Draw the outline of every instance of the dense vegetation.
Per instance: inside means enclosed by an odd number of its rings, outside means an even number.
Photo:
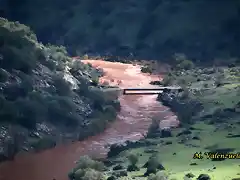
[[[160,120],[158,116],[153,118],[146,137],[136,142],[126,142],[126,145],[113,144],[110,149],[107,161],[108,167],[104,174],[107,180],[114,180],[118,179],[123,180],[127,179],[152,180],[188,180],[192,179],[201,180],[239,179],[239,154],[240,146],[238,142],[239,137],[240,119],[240,69],[238,64],[232,64],[227,67],[225,66],[203,68],[198,67],[185,56],[177,56],[175,64],[170,71],[165,77],[162,82],[153,82],[154,85],[178,86],[182,87],[181,91],[175,90],[170,91],[159,94],[158,99],[165,105],[170,107],[177,115],[181,123],[180,127],[175,129],[161,128]],[[236,154],[236,160],[214,156],[216,154]],[[196,153],[199,155],[197,159]]]
[[[184,0],[140,0],[123,0],[119,1],[101,0],[74,0],[70,2],[62,0],[55,1],[55,0],[44,2],[40,0],[8,1],[2,1],[2,15],[12,20],[17,20],[30,26],[35,31],[42,42],[47,43],[49,42],[60,45],[65,45],[72,54],[110,54],[124,56],[131,56],[140,57],[140,59],[150,58],[165,59],[162,57],[169,57],[174,53],[184,53],[189,56],[192,60],[211,60],[239,55],[240,29],[240,4],[238,0],[225,1],[209,0],[194,1]]]
[[[91,135],[103,130],[108,122],[115,119],[117,108],[119,111],[119,102],[114,99],[108,99],[102,90],[102,87],[98,85],[98,79],[102,74],[102,70],[97,70],[79,61],[75,61],[69,57],[64,47],[59,47],[51,45],[44,46],[37,41],[36,35],[32,32],[30,28],[17,22],[11,22],[2,18],[0,20],[0,57],[1,61],[0,76],[0,123],[2,131],[0,144],[3,145],[27,143],[27,148],[39,150],[48,146],[54,146],[57,142],[58,137],[64,138],[68,133],[72,132],[72,137],[69,139],[76,140]],[[9,156],[5,152],[3,147],[3,156]],[[33,134],[29,140],[28,136],[29,133]],[[19,146],[14,152],[22,149]],[[11,140],[6,140],[9,135]]]
[[[88,157],[88,156],[84,156],[80,158],[76,164],[76,166],[68,175],[70,180],[102,180],[106,179],[104,177],[103,171],[105,170],[105,167],[103,163],[98,161],[95,161]]]
[[[239,94],[240,90],[240,72],[239,63],[237,62],[234,64],[230,64],[229,67],[224,66],[208,68],[204,68],[194,67],[194,65],[191,61],[187,60],[178,61],[176,66],[172,68],[172,71],[167,74],[164,79],[160,84],[168,86],[182,86],[182,92],[180,93],[172,92],[164,94],[159,95],[159,99],[163,101],[163,103],[172,108],[172,110],[176,112],[180,121],[183,123],[190,124],[197,120],[204,120],[214,124],[216,123],[225,122],[227,118],[228,120],[235,119],[239,117],[239,110],[238,110],[240,102]],[[174,100],[171,100],[171,96],[175,96]],[[185,64],[184,67],[180,65]]]
[[[91,56],[109,56],[117,56],[133,59],[159,59],[175,64],[162,82],[152,82],[158,85],[180,85],[184,91],[179,93],[169,92],[159,95],[158,99],[165,105],[170,107],[178,116],[182,127],[173,130],[160,128],[159,123],[160,119],[153,119],[146,138],[135,143],[128,142],[126,147],[120,147],[122,153],[118,156],[109,156],[108,160],[111,165],[105,165],[88,157],[81,157],[76,166],[69,174],[69,180],[89,180],[142,179],[147,180],[188,179],[209,180],[215,178],[239,179],[239,163],[224,159],[226,166],[217,164],[223,159],[205,159],[201,161],[193,159],[191,155],[198,151],[239,153],[239,145],[236,140],[239,136],[240,91],[239,87],[240,77],[239,63],[240,31],[240,1],[236,0],[227,1],[207,0],[196,1],[182,0],[123,0],[119,1],[107,0],[75,0],[67,1],[61,0],[55,1],[27,0],[21,1],[1,0],[0,5],[0,15],[10,20],[19,22],[11,22],[5,19],[0,19],[0,154],[0,161],[11,158],[18,152],[24,150],[40,150],[54,146],[58,143],[69,140],[78,140],[103,130],[109,121],[113,120],[116,116],[116,111],[120,109],[119,101],[109,100],[98,84],[98,79],[102,72],[69,57],[67,51],[72,55],[81,56],[86,59]],[[196,65],[210,62],[228,66],[205,68],[200,68]],[[145,73],[152,73],[155,69],[148,65],[142,67],[141,71]],[[38,42],[36,36],[28,26],[36,32],[40,41],[47,45]],[[222,167],[232,171],[221,171]],[[211,168],[202,172],[210,164]]]

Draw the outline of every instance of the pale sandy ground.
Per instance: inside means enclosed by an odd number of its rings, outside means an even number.
[[[102,68],[106,74],[100,79],[101,83],[105,81],[112,85],[116,85],[120,87],[121,88],[156,88],[156,86],[150,85],[149,82],[154,81],[160,80],[163,78],[160,76],[154,75],[145,74],[141,73],[141,66],[139,65],[125,64],[117,62],[111,62],[99,60],[83,60],[82,62],[91,64],[95,67],[98,68]]]

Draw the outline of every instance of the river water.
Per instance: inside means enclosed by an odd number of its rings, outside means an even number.
[[[151,123],[151,118],[154,117],[161,119],[160,128],[176,127],[179,123],[176,118],[176,117],[168,108],[163,106],[158,102],[156,100],[157,95],[128,95],[126,96],[120,96],[119,98],[122,108],[118,115],[117,120],[110,125],[106,130],[106,131],[96,136],[87,138],[86,140],[67,145],[63,145],[40,153],[32,154],[20,155],[13,161],[0,164],[0,180],[53,180],[54,178],[57,180],[67,180],[67,174],[70,169],[74,167],[74,162],[82,155],[88,155],[96,157],[105,157],[108,150],[108,145],[114,143],[120,143],[129,140],[137,140],[143,137]],[[154,86],[149,84],[150,81],[162,79],[161,77],[141,73],[140,66],[136,65],[102,61],[98,60],[85,60],[84,63],[90,63],[95,67],[100,67],[105,71],[105,75],[99,80],[102,82],[106,81],[113,85],[117,85],[123,88],[129,88],[133,87],[144,88],[153,88]]]

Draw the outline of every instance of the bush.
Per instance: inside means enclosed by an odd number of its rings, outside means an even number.
[[[193,62],[187,59],[186,55],[184,54],[178,53],[180,54],[175,54],[174,57],[175,60],[177,65],[176,66],[177,69],[180,69],[189,70],[193,68],[195,67],[193,66],[195,66]]]
[[[14,101],[10,101],[6,99],[2,96],[0,101],[0,117],[1,121],[5,121],[19,124],[25,127],[30,129],[34,129],[36,126],[36,122],[41,120],[41,119],[46,112],[47,108],[46,109],[45,105],[40,102],[30,98],[18,98]]]
[[[152,69],[150,67],[146,66],[142,67],[141,68],[141,72],[146,73],[152,73]]]
[[[63,77],[63,75],[54,75],[53,78],[53,85],[54,85],[56,89],[56,93],[60,96],[66,96],[70,94],[71,90],[69,82],[66,81]]]
[[[194,68],[194,63],[192,61],[188,60],[183,60],[183,61],[178,64],[177,63],[177,68],[186,70],[190,70],[190,69]]]
[[[103,164],[103,163],[96,161],[93,160],[87,156],[82,156],[78,162],[77,161],[77,166],[73,169],[72,170],[68,175],[70,180],[103,180],[104,178],[103,174],[102,172],[105,168]]]
[[[103,114],[104,112],[107,116],[108,114],[109,119],[108,120],[114,119],[117,115],[117,112],[115,108],[111,105],[107,105],[103,107]]]
[[[56,144],[55,140],[51,139],[52,138],[48,138],[44,137],[46,138],[41,138],[37,140],[37,141],[32,144],[32,147],[38,151],[39,151],[55,147],[56,145]]]
[[[139,159],[138,160],[138,155],[134,154],[130,154],[128,157],[128,159],[130,163],[130,165],[131,165],[135,166],[137,163]]]
[[[88,60],[89,58],[89,57],[86,53],[83,57],[84,60]]]
[[[161,171],[159,171],[159,173],[158,171],[156,175],[153,175],[153,174],[148,177],[148,180],[168,180],[168,175],[165,173]]]
[[[77,73],[76,72],[84,70],[85,64],[80,61],[76,60],[74,61],[69,65],[70,69],[70,73],[71,71],[72,75],[76,75],[73,73]]]
[[[168,75],[166,76],[165,76],[162,82],[163,87],[164,86],[168,86],[171,85],[172,80],[173,82],[173,77],[172,77]]]
[[[94,77],[96,78],[93,78],[91,84],[94,86],[98,86],[99,82],[99,78],[98,77]]]
[[[152,154],[154,155],[150,156],[147,162],[147,163],[143,166],[147,168],[147,170],[144,175],[147,176],[151,174],[156,174],[156,173],[158,169],[161,164],[159,160],[159,158],[157,154]]]
[[[86,169],[88,168],[93,169],[97,171],[103,171],[105,168],[104,164],[101,162],[93,160],[88,156],[84,156],[80,157],[80,158],[77,163],[76,169]]]
[[[220,86],[224,85],[223,78],[224,80],[224,75],[219,73],[216,75],[215,82],[216,87],[220,87]]]
[[[37,39],[35,34],[30,30],[30,28],[24,25],[17,22],[10,22],[5,19],[1,18],[0,19],[0,42],[4,42],[0,49],[1,61],[1,67],[11,71],[13,69],[19,70],[26,73],[31,73],[32,69],[36,68],[37,61],[41,60],[44,56],[43,52],[40,48],[36,46]]]
[[[70,177],[70,179],[79,180],[104,180],[104,176],[103,173],[100,172],[92,169],[86,169],[84,170],[80,169],[78,170],[73,174],[75,175],[70,175],[69,179]]]
[[[128,167],[127,166],[127,171],[131,171],[129,172],[134,171],[138,171],[139,169],[136,164],[137,164],[138,160],[139,160],[138,155],[134,154],[130,154],[128,157],[129,163],[130,163]]]
[[[38,109],[40,105],[37,102],[26,99],[20,99],[16,101],[16,105],[19,112],[18,111],[19,116],[17,117],[18,123],[30,129],[35,128],[36,124],[36,121],[38,113]]]
[[[77,108],[75,103],[73,103],[71,97],[53,96],[46,99],[47,103],[46,105],[48,108],[48,120],[53,123],[57,124],[61,123],[67,126],[75,126],[79,124],[83,119],[80,115],[76,114],[76,110]]]
[[[90,123],[88,127],[89,133],[89,135],[93,135],[92,136],[96,135],[96,134],[104,131],[105,130],[108,123],[108,119],[106,119],[103,113],[98,111],[96,112],[94,112],[94,116],[97,116],[94,118],[90,118],[89,116]],[[98,114],[98,116],[95,115]]]
[[[83,180],[104,180],[104,176],[103,173],[100,172],[92,169],[88,169],[88,171],[87,169],[82,179]]]
[[[157,118],[152,118],[152,122],[148,129],[147,136],[148,137],[152,137],[157,131],[158,133],[159,127],[160,120]]]
[[[17,114],[17,110],[15,106],[14,102],[11,102],[5,99],[5,97],[1,96],[0,97],[0,121],[3,122],[14,122],[16,120]]]
[[[188,90],[186,86],[183,86],[181,87],[183,91],[182,92],[180,95],[181,100],[187,100],[188,99],[190,95],[190,91]]]

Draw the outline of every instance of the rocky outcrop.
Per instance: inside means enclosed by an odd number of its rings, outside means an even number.
[[[0,75],[0,160],[13,159],[16,153],[24,151],[38,151],[53,147],[59,144],[79,140],[103,130],[108,122],[114,120],[116,116],[116,112],[120,110],[120,105],[116,97],[113,99],[106,98],[102,90],[104,88],[98,85],[98,78],[102,75],[102,71],[96,69],[87,64],[84,64],[80,61],[75,61],[69,57],[64,47],[59,47],[51,45],[45,46],[38,42],[36,36],[29,27],[17,22],[11,22],[0,17],[0,60],[1,62]],[[100,129],[93,128],[97,124],[102,124]]]
[[[192,117],[202,110],[203,110],[203,106],[202,106],[201,102],[197,101],[198,100],[184,99],[181,97],[184,95],[178,92],[164,92],[160,94],[159,94],[157,99],[162,102],[162,104],[168,107],[174,112],[176,113],[179,119],[182,123],[188,122],[189,124],[191,121]]]
[[[109,151],[107,155],[108,158],[114,157],[116,156],[123,151],[134,148],[145,147],[143,146],[157,145],[153,142],[149,141],[146,139],[140,139],[140,140],[133,142],[135,141],[127,141],[123,144],[112,144],[110,147]]]
[[[193,68],[190,70],[180,69],[172,71],[169,75],[163,79],[168,79],[168,83],[171,85],[177,84],[183,87],[182,92],[178,92],[174,91],[164,92],[158,96],[158,100],[162,102],[164,106],[165,105],[171,108],[172,111],[176,113],[179,119],[182,123],[191,123],[196,120],[207,120],[211,123],[217,123],[224,122],[228,119],[238,119],[239,113],[238,107],[239,105],[239,66],[236,65],[235,67],[229,67],[199,68]]]

